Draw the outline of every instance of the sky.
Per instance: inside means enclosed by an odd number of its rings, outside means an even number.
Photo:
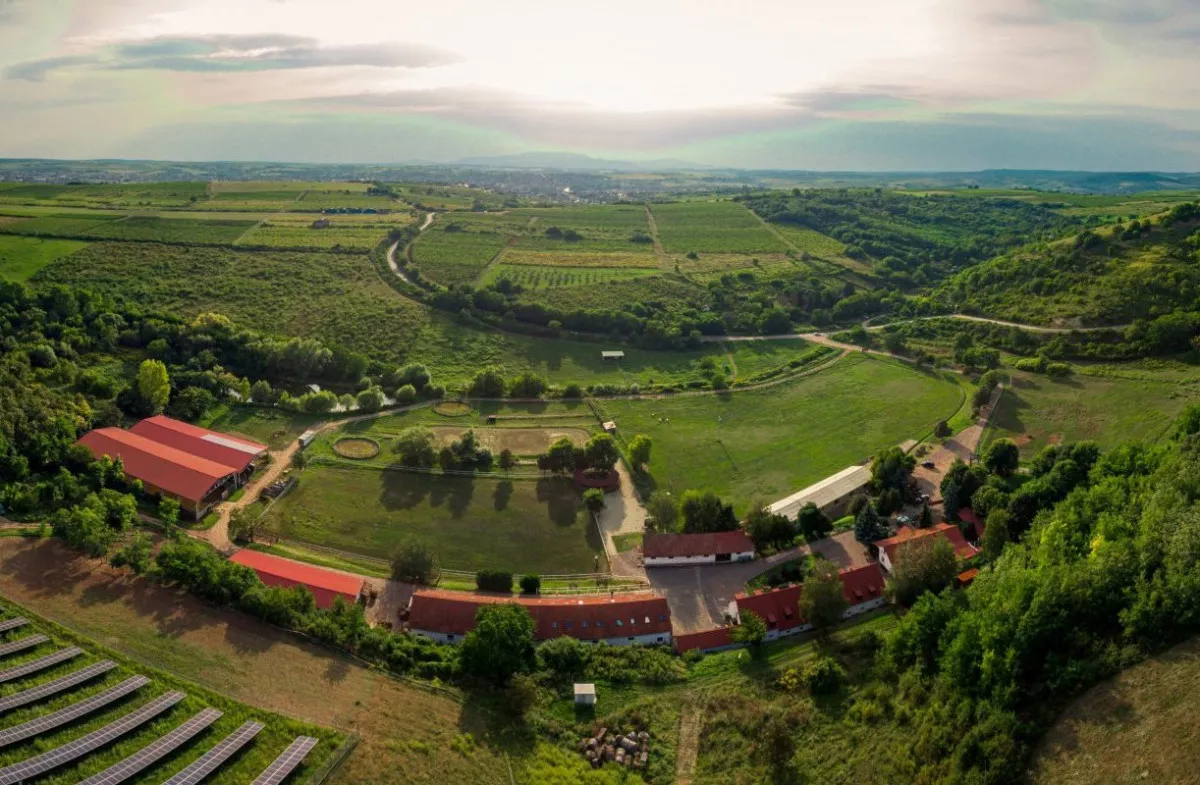
[[[665,159],[722,167],[878,171],[1008,168],[1200,171],[1200,0],[603,0],[437,0],[0,0],[0,157],[109,158],[375,163],[439,162],[546,150],[652,163]]]

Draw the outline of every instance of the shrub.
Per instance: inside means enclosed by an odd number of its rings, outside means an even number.
[[[406,405],[415,401],[417,396],[417,392],[414,386],[410,384],[406,384],[395,390],[394,397],[397,403],[402,405]]]
[[[812,695],[827,695],[837,692],[845,680],[846,674],[843,668],[831,657],[821,657],[806,668],[803,681]]]
[[[583,502],[585,507],[590,511],[597,514],[605,505],[604,492],[597,488],[589,488],[583,494]]]
[[[536,594],[540,591],[541,580],[539,575],[530,573],[523,576],[520,580],[520,585],[522,593],[531,595]]]
[[[476,585],[479,590],[503,593],[511,593],[514,585],[514,577],[511,572],[500,570],[481,570],[476,573]]]

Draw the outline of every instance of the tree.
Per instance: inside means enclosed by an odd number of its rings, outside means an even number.
[[[646,505],[648,516],[647,524],[659,532],[665,532],[672,531],[678,520],[680,512],[677,502],[668,492],[656,491],[651,494]]]
[[[266,380],[258,380],[251,386],[250,397],[252,402],[264,405],[274,403],[276,399],[275,393],[270,383]]]
[[[597,513],[604,508],[605,504],[604,492],[598,488],[590,488],[583,492],[583,503],[586,508],[593,513]]]
[[[833,528],[832,523],[826,515],[813,503],[809,502],[800,509],[797,514],[797,524],[806,541],[813,542],[825,538],[831,533]]]
[[[650,461],[652,446],[652,441],[649,436],[638,434],[630,442],[628,448],[629,459],[635,469],[640,469]]]
[[[934,431],[934,436],[938,438],[946,438],[950,436],[952,432],[946,420],[939,420],[935,426]]]
[[[930,528],[933,524],[932,513],[928,501],[922,502],[922,508],[917,520],[917,527],[923,529]]]
[[[544,456],[544,460],[538,464],[540,468],[543,464],[547,470],[557,473],[564,473],[576,470],[575,447],[568,437],[561,437],[551,444]]]
[[[746,532],[760,552],[772,548],[782,549],[790,546],[795,538],[795,529],[793,524],[786,516],[770,512],[766,506],[760,502],[753,502],[746,519]]]
[[[768,631],[765,620],[753,611],[745,610],[739,613],[740,623],[731,630],[731,638],[734,642],[749,646],[760,646],[764,641]]]
[[[413,403],[416,399],[417,395],[417,390],[412,384],[405,384],[396,389],[394,394],[394,398],[398,404],[405,405]]]
[[[394,450],[401,464],[414,467],[429,467],[433,465],[437,456],[434,448],[435,436],[429,428],[422,426],[414,426],[405,429],[397,435]]]
[[[538,398],[545,392],[548,386],[544,379],[531,372],[526,371],[516,377],[509,385],[509,396],[516,398]]]
[[[399,545],[391,559],[391,576],[393,580],[420,585],[435,585],[440,577],[439,563],[435,552],[426,543],[410,540]]]
[[[865,504],[856,517],[854,530],[856,539],[861,543],[867,544],[887,537],[888,533],[887,528],[872,504]]]
[[[730,531],[738,528],[738,522],[731,504],[724,504],[713,490],[690,490],[682,493],[680,507],[684,523],[683,528],[686,533],[698,533]]]
[[[507,471],[515,467],[518,462],[516,457],[512,450],[508,448],[504,448],[501,452],[498,458],[498,463],[501,469]]]
[[[139,404],[144,412],[151,414],[157,414],[161,412],[169,400],[170,394],[170,383],[167,369],[164,363],[158,360],[147,359],[140,364],[135,383],[135,387]]]
[[[482,605],[477,611],[475,627],[467,634],[459,653],[463,672],[479,680],[497,685],[506,684],[515,674],[528,672],[535,663],[534,621],[527,608],[511,603],[497,603]]]
[[[872,466],[872,483],[876,492],[881,493],[890,487],[900,493],[904,492],[916,463],[915,457],[902,451],[899,447],[892,447],[881,453],[875,460]]]
[[[180,503],[175,499],[164,495],[159,501],[157,510],[158,516],[163,525],[168,528],[178,525],[180,514]]]
[[[112,555],[110,562],[114,567],[129,566],[136,575],[144,575],[151,567],[152,545],[151,540],[147,534],[140,532],[135,534],[129,543]]]
[[[538,687],[534,679],[524,674],[518,673],[513,676],[511,682],[505,692],[506,703],[510,711],[514,716],[522,718],[536,705],[538,694]]]
[[[242,507],[233,511],[227,524],[229,536],[233,541],[246,543],[252,542],[258,525],[258,520],[247,510]]]
[[[503,398],[505,393],[505,381],[499,368],[489,367],[481,370],[475,375],[468,389],[468,394],[473,397],[484,398]]]
[[[541,581],[540,576],[536,574],[530,573],[521,577],[520,582],[521,592],[530,595],[536,594],[540,591]]]
[[[799,602],[800,616],[813,625],[813,628],[822,634],[839,623],[848,605],[844,591],[844,587],[836,565],[831,561],[824,559],[813,559],[813,564],[804,580]]]
[[[383,406],[386,399],[383,390],[377,386],[370,386],[357,394],[356,399],[357,408],[365,412],[378,412]]]
[[[998,439],[989,446],[983,458],[983,463],[989,471],[1002,477],[1009,477],[1016,472],[1020,462],[1019,447],[1010,439]]]
[[[958,572],[957,557],[949,541],[941,537],[935,537],[932,542],[919,540],[902,543],[897,550],[892,569],[891,579],[887,585],[887,591],[898,604],[909,607],[925,592],[939,592],[953,581]]]
[[[619,457],[619,452],[611,435],[607,433],[598,433],[591,438],[584,447],[584,451],[587,467],[596,470],[612,471]]]
[[[200,419],[210,409],[215,405],[216,400],[212,393],[202,387],[187,387],[180,391],[171,399],[167,410],[173,416],[182,420],[193,421]]]
[[[984,557],[988,562],[993,562],[1000,557],[1004,548],[1010,540],[1010,525],[1011,517],[1007,510],[1002,508],[992,509],[985,520],[984,533],[982,547]]]
[[[592,653],[588,645],[575,638],[563,635],[544,642],[537,647],[537,666],[539,670],[551,672],[558,680],[573,681],[582,676]]]

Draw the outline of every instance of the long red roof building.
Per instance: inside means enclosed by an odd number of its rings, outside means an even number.
[[[267,446],[203,428],[160,415],[142,420],[131,428],[131,432],[183,451],[241,471],[248,467],[253,460],[267,452]]]
[[[365,585],[363,578],[298,562],[249,549],[242,549],[230,557],[230,561],[253,569],[263,583],[268,586],[287,588],[304,585],[313,595],[317,606],[326,609],[331,608],[338,597],[350,604],[356,603]]]
[[[76,442],[86,447],[97,458],[104,456],[121,459],[126,476],[140,480],[147,485],[187,500],[200,501],[222,480],[237,473],[237,469],[183,451],[120,428],[108,427],[89,431]]]

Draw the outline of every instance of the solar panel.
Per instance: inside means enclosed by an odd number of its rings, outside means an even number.
[[[162,785],[195,785],[203,780],[249,742],[265,727],[263,723],[251,721],[244,724],[191,764],[169,779]]]
[[[162,758],[174,751],[205,729],[222,716],[224,712],[211,708],[207,708],[202,711],[166,735],[105,770],[86,779],[77,785],[116,785],[134,776],[158,762]]]
[[[311,737],[298,737],[293,742],[268,768],[253,781],[252,785],[278,785],[283,782],[300,763],[310,750],[318,743],[318,739]]]
[[[74,658],[84,652],[77,647],[69,647],[9,669],[0,670],[0,683],[16,680]]]
[[[95,711],[123,697],[132,693],[149,683],[149,678],[142,676],[134,676],[111,688],[72,705],[13,727],[0,731],[0,747],[8,746],[56,728]]]
[[[16,785],[70,762],[114,741],[121,736],[137,728],[181,701],[187,696],[181,692],[169,692],[99,729],[57,748],[4,768],[0,770],[0,785]]]
[[[29,623],[27,619],[23,617],[17,617],[0,622],[0,632],[6,632],[25,625]]]
[[[0,713],[6,712],[19,707],[41,700],[72,688],[106,673],[117,666],[112,661],[102,661],[49,682],[12,694],[0,700]]]
[[[48,636],[41,634],[37,634],[22,638],[13,642],[0,646],[0,657],[7,656],[36,646],[49,640]]]

